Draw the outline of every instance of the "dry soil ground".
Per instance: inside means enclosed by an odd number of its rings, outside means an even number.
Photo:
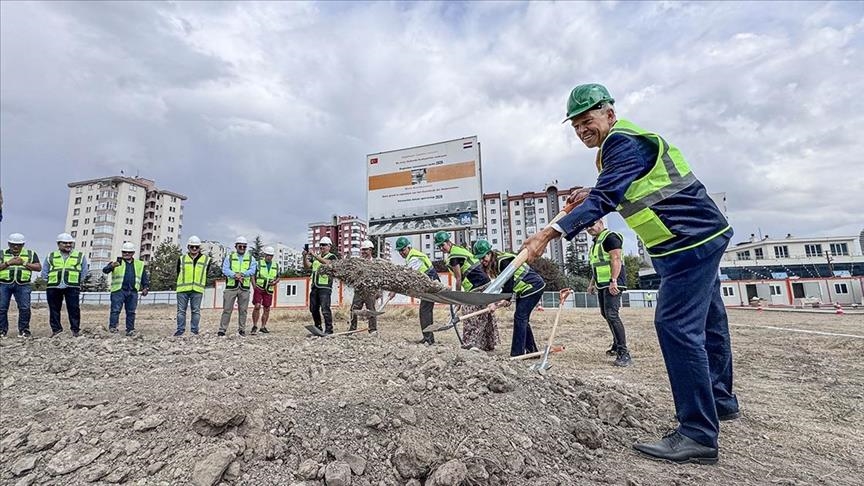
[[[731,311],[736,387],[744,417],[721,425],[721,461],[715,466],[683,466],[649,461],[636,455],[629,446],[634,440],[655,439],[674,424],[671,396],[648,309],[623,309],[635,365],[626,369],[613,368],[604,353],[610,342],[608,329],[593,309],[564,311],[560,339],[567,351],[554,355],[554,367],[542,376],[506,359],[510,337],[509,326],[502,327],[500,348],[491,353],[458,350],[452,331],[439,334],[439,345],[427,347],[411,343],[418,338],[416,310],[393,308],[379,320],[380,334],[320,339],[307,337],[305,311],[274,311],[271,334],[238,338],[235,323],[228,339],[214,336],[218,311],[204,311],[201,337],[172,338],[174,309],[166,307],[139,308],[137,339],[105,333],[106,308],[84,309],[84,337],[48,339],[47,309],[34,310],[32,339],[8,338],[0,342],[0,484],[83,484],[91,482],[143,484],[303,484],[312,485],[579,484],[864,484],[864,454],[860,453],[864,410],[864,339],[787,332],[751,326],[776,326],[864,336],[863,317]],[[535,313],[535,334],[541,338],[549,332],[554,311]],[[338,310],[337,331],[346,329],[347,312]],[[502,311],[502,322],[510,324],[512,315]],[[442,305],[437,319],[446,320]]]

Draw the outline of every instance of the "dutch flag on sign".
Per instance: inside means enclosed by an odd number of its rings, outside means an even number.
[[[469,141],[471,140],[463,142],[463,149],[469,149],[473,147],[473,141]]]

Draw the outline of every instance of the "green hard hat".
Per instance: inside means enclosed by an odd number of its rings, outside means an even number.
[[[591,109],[602,102],[607,102],[614,105],[614,100],[606,88],[602,85],[593,83],[580,85],[574,88],[570,94],[567,103],[567,112],[565,122]]]
[[[400,251],[409,246],[410,246],[410,242],[409,239],[403,236],[404,237],[399,237],[396,242],[395,247],[397,251]]]
[[[446,242],[450,240],[450,234],[445,231],[437,231],[434,236],[434,242],[436,246],[442,246]]]
[[[474,243],[473,248],[473,253],[476,258],[480,259],[486,256],[492,249],[491,245],[486,239],[481,239]]]

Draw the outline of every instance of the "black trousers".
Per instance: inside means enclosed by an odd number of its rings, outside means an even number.
[[[421,300],[419,308],[419,314],[421,331],[433,324],[433,318],[434,302]],[[424,340],[430,343],[435,343],[435,338],[434,333],[428,332],[424,332],[422,333]]]
[[[598,289],[598,298],[601,315],[607,322],[613,337],[614,346],[621,351],[627,351],[626,336],[623,323],[619,315],[619,311],[621,304],[621,294],[615,295],[611,295],[608,288]]]
[[[310,310],[315,325],[318,329],[322,329],[322,314],[325,327],[323,330],[329,333],[333,333],[333,321],[331,309],[331,302],[332,288],[326,288],[312,287],[310,294]]]
[[[53,332],[62,331],[62,327],[60,321],[62,305],[65,298],[68,317],[70,322],[70,327],[72,331],[80,331],[80,289],[76,287],[67,287],[62,289],[52,288],[45,289],[49,308],[49,323]]]

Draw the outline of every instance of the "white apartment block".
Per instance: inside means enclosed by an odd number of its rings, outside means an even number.
[[[284,271],[288,269],[293,269],[298,270],[303,268],[302,250],[298,250],[278,242],[274,247],[276,254],[274,257],[279,265],[280,271]]]
[[[76,241],[76,248],[88,255],[92,269],[98,269],[120,255],[120,247],[125,242],[132,242],[139,248],[138,257],[145,261],[151,260],[156,247],[162,242],[179,243],[182,226],[183,203],[187,198],[180,194],[157,189],[154,181],[138,177],[113,176],[104,178],[69,183],[69,195],[65,231],[71,234]]]
[[[213,262],[218,262],[220,266],[227,254],[226,247],[217,241],[209,240],[203,240],[201,246],[201,250],[202,254],[211,256]]]

